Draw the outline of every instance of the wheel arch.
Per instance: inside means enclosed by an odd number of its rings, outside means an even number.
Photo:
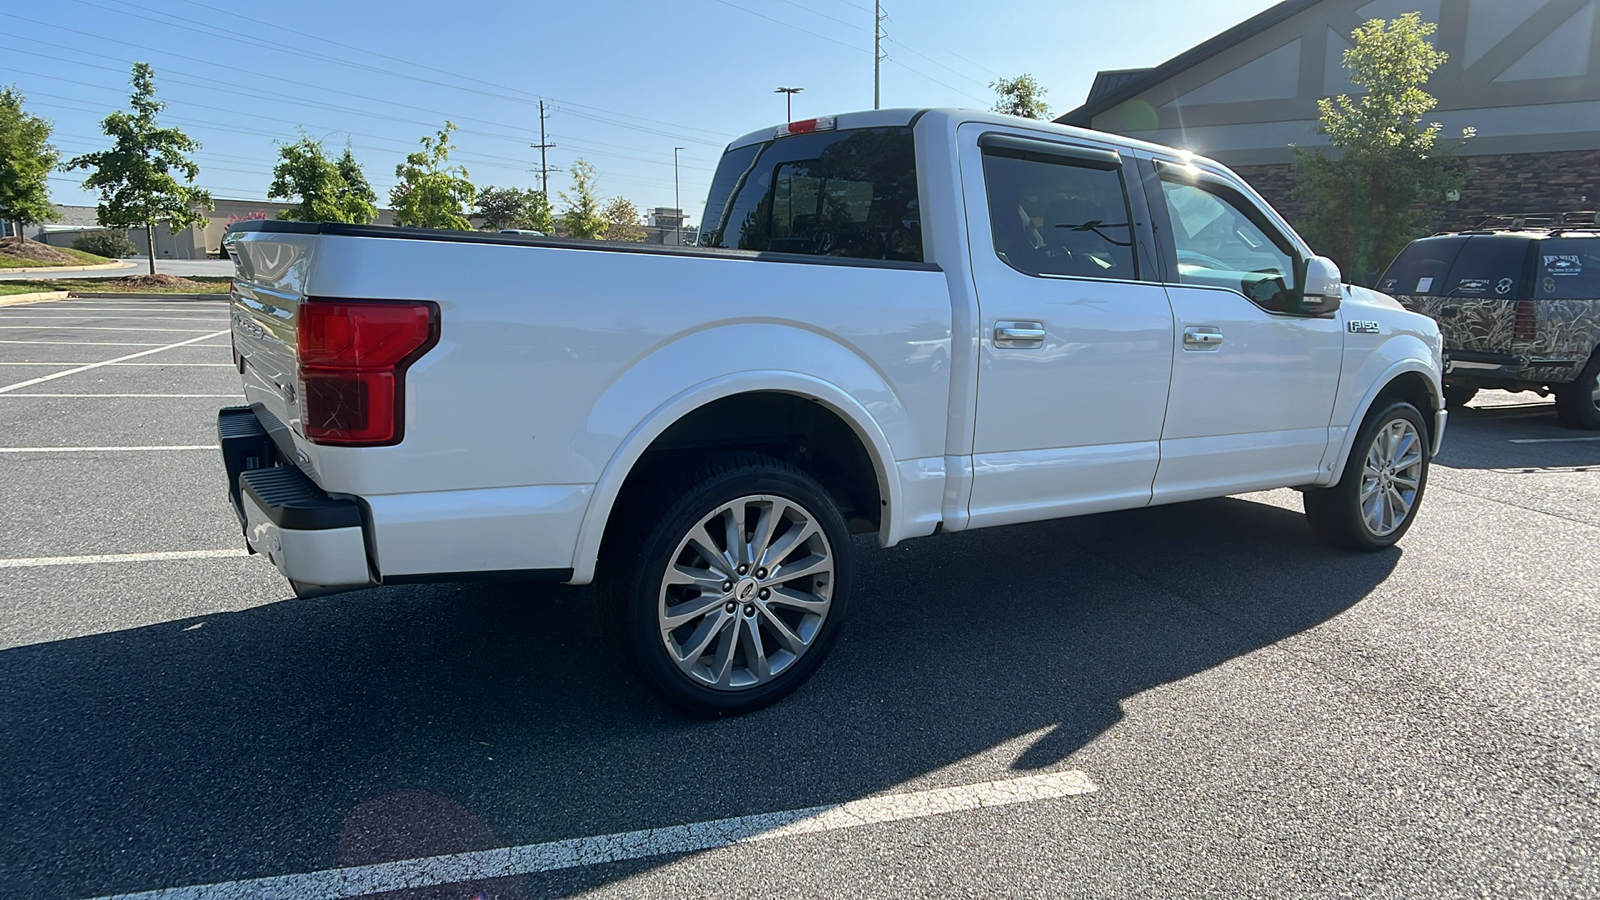
[[[593,580],[607,527],[629,481],[646,458],[674,428],[690,422],[723,404],[745,398],[782,397],[785,401],[816,405],[819,415],[830,417],[846,428],[871,468],[880,543],[887,545],[899,540],[903,529],[902,492],[890,441],[875,417],[855,396],[825,379],[792,371],[768,370],[728,374],[688,387],[660,404],[625,437],[602,472],[583,519],[574,552],[572,584],[582,584]]]
[[[1385,400],[1402,399],[1417,407],[1422,414],[1429,432],[1430,455],[1437,454],[1441,444],[1447,414],[1442,385],[1437,369],[1427,360],[1408,357],[1392,362],[1379,378],[1374,379],[1345,426],[1342,439],[1325,467],[1329,474],[1326,484],[1337,484],[1341,479],[1355,440],[1370,414]]]

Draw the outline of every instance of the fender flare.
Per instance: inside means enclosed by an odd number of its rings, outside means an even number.
[[[586,584],[593,580],[597,567],[600,544],[617,498],[628,475],[653,442],[671,426],[690,413],[714,401],[742,394],[763,392],[786,393],[819,402],[843,419],[862,441],[874,468],[881,498],[885,501],[879,535],[880,542],[886,546],[900,535],[901,491],[892,447],[872,415],[859,401],[833,383],[797,372],[780,370],[738,372],[707,380],[679,392],[655,408],[618,446],[597,481],[579,530],[572,563],[573,574],[569,584]]]
[[[1434,406],[1435,421],[1429,426],[1433,431],[1431,452],[1436,453],[1442,440],[1445,410],[1441,379],[1437,370],[1428,360],[1406,357],[1393,362],[1372,384],[1357,406],[1356,413],[1345,428],[1343,436],[1331,459],[1325,460],[1325,468],[1330,472],[1323,487],[1336,484],[1341,479],[1356,437],[1379,395],[1402,374],[1415,373],[1422,375],[1429,385]],[[1430,411],[1420,410],[1426,416]]]

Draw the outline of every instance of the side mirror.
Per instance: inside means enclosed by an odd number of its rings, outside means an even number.
[[[1313,257],[1304,262],[1304,273],[1301,283],[1299,313],[1310,316],[1322,316],[1331,314],[1339,308],[1342,296],[1342,277],[1339,269],[1333,261],[1324,257]]]

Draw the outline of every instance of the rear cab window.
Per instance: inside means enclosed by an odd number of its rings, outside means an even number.
[[[923,250],[913,135],[909,127],[851,129],[798,135],[733,149],[721,159],[709,194],[700,241],[700,246],[874,260],[923,261]]]
[[[993,244],[997,257],[1014,269],[1030,275],[1129,280],[1137,278],[1131,215],[1119,156],[1112,152],[990,134],[980,140]]]

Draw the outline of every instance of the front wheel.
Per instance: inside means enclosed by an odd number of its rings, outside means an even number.
[[[668,701],[688,711],[708,715],[737,715],[767,706],[797,689],[822,663],[843,625],[852,580],[851,546],[844,518],[829,493],[806,473],[769,457],[745,453],[714,457],[676,479],[658,504],[638,509],[639,521],[622,523],[615,530],[611,598],[623,643],[647,682]]]
[[[1395,545],[1411,526],[1425,489],[1430,461],[1426,427],[1421,413],[1410,403],[1400,401],[1389,404],[1369,417],[1359,433],[1338,485],[1328,488],[1306,490],[1303,496],[1305,511],[1313,531],[1326,542],[1353,550],[1376,551]]]

